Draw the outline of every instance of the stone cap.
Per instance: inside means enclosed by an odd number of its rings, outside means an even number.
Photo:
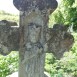
[[[56,0],[13,0],[13,3],[16,8],[20,11],[24,11],[33,10],[37,9],[41,11],[46,9],[50,10],[48,9],[55,10],[57,8],[58,4]]]

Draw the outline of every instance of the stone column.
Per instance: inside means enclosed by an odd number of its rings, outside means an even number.
[[[57,3],[56,0],[13,0],[13,2],[15,6],[20,12],[20,32],[19,30],[20,34],[20,42],[19,46],[20,44],[19,51],[19,61],[20,59],[19,64],[19,77],[44,77],[44,70],[45,56],[46,50],[45,52],[44,46],[46,42],[46,37],[45,39],[46,33],[47,25],[49,14],[53,12],[57,7]]]

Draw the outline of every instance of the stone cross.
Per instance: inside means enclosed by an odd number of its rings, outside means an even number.
[[[6,55],[10,53],[10,52],[14,50],[15,51],[19,51],[19,77],[44,77],[44,69],[45,57],[45,53],[52,53],[58,58],[62,57],[62,56],[64,52],[69,50],[72,47],[74,40],[73,36],[68,32],[67,27],[64,26],[60,24],[54,24],[54,27],[52,28],[48,28],[47,24],[49,19],[49,15],[57,8],[57,4],[58,5],[56,0],[13,0],[13,2],[15,6],[20,12],[20,16],[19,27],[14,27],[13,25],[15,24],[16,26],[15,22],[8,21],[4,20],[0,21],[0,52],[2,55]]]

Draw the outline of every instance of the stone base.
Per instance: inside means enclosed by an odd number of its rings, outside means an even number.
[[[6,76],[7,77],[18,77],[18,72],[14,72],[13,74]],[[50,77],[49,73],[45,72],[44,73],[44,77]]]

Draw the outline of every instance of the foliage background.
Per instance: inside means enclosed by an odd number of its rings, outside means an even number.
[[[0,11],[0,20],[7,20],[16,21],[18,23],[19,20],[19,16],[18,15],[14,15],[9,13],[7,13],[4,11]]]
[[[0,55],[0,77],[5,77],[10,74],[16,71],[18,71],[18,52],[14,52],[13,50],[13,52],[8,55],[9,56],[4,56]]]
[[[50,26],[56,23],[63,24],[64,24],[69,27],[70,26],[71,27],[73,23],[73,27],[74,31],[77,31],[77,0],[59,0],[61,1],[58,6],[58,7],[54,13],[50,15],[50,17],[49,26]]]

